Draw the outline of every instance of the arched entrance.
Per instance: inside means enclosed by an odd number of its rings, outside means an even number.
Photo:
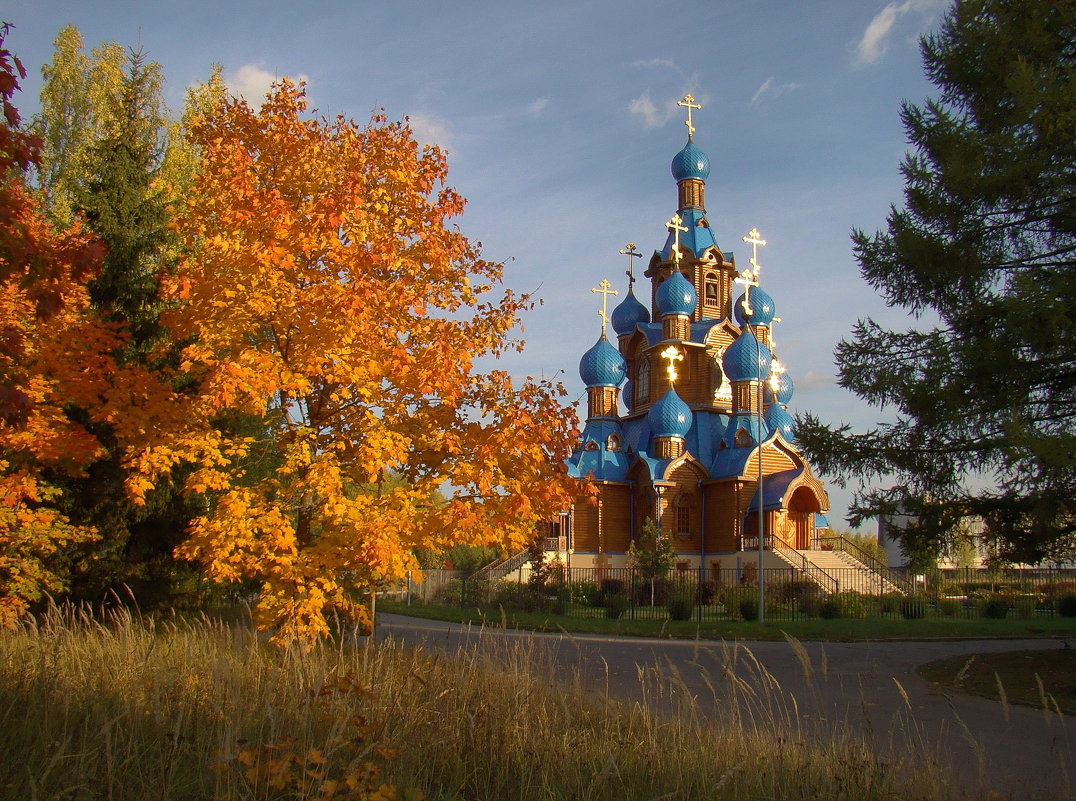
[[[822,512],[820,501],[816,494],[810,487],[800,486],[793,493],[788,502],[788,518],[794,528],[793,538],[790,543],[796,550],[804,550],[812,547],[814,514]]]

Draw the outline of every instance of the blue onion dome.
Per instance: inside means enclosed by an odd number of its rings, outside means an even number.
[[[658,310],[661,315],[680,315],[689,316],[695,309],[697,302],[697,294],[694,288],[681,272],[675,271],[671,277],[662,283],[656,294],[656,302]]]
[[[750,293],[750,304],[752,311],[749,320],[743,307],[744,294],[740,295],[734,303],[734,315],[737,323],[742,326],[745,322],[754,325],[763,325],[770,326],[776,314],[775,304],[771,296],[760,287],[752,287]]]
[[[579,370],[580,376],[587,387],[609,386],[616,387],[620,385],[624,379],[626,372],[626,364],[620,352],[603,336],[599,339],[597,343],[584,353],[580,361]]]
[[[769,383],[766,384],[764,391],[764,398],[766,403],[777,403],[787,406],[793,396],[794,384],[790,376],[786,373],[781,373],[778,382],[778,386],[776,393],[772,392]]]
[[[626,409],[630,411],[633,405],[633,382],[629,379],[624,382],[621,392],[621,398],[623,401]]]
[[[769,349],[758,342],[749,329],[742,334],[727,348],[722,359],[722,367],[729,382],[757,380],[762,380],[769,377],[771,357]]]
[[[710,163],[708,157],[690,141],[674,158],[671,164],[671,171],[674,178],[677,182],[687,179],[697,179],[705,181],[710,171]]]
[[[671,388],[650,410],[647,417],[655,437],[685,437],[690,429],[692,421],[691,409],[680,398]]]
[[[786,441],[792,441],[795,435],[793,418],[786,410],[779,405],[773,403],[766,412],[764,418],[766,424],[770,431],[779,431]]]
[[[630,287],[627,294],[623,301],[616,306],[612,312],[610,320],[614,330],[619,336],[632,332],[638,323],[650,323],[650,312],[634,295]]]

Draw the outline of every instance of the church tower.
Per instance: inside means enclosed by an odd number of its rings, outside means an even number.
[[[634,259],[641,257],[633,242],[619,252],[628,257],[628,287],[623,299],[606,318],[606,300],[617,293],[606,280],[592,291],[602,293],[602,333],[580,362],[580,375],[587,387],[588,413],[581,438],[567,464],[570,474],[597,487],[597,500],[581,497],[572,510],[572,567],[617,567],[626,563],[626,551],[648,518],[657,523],[661,536],[672,538],[682,568],[707,568],[758,545],[759,520],[773,548],[802,549],[811,547],[814,515],[828,509],[828,497],[794,445],[794,422],[786,407],[792,398],[793,382],[775,356],[772,328],[779,321],[773,299],[759,284],[758,248],[766,243],[755,229],[742,239],[752,247],[749,267],[740,272],[733,253],[720,248],[706,213],[706,181],[710,173],[710,159],[695,145],[692,112],[701,108],[689,94],[678,103],[687,110],[688,142],[672,159],[671,170],[677,191],[677,210],[665,224],[664,244],[653,252],[643,276],[650,281],[649,307],[635,295]],[[615,333],[616,346],[606,336],[607,319]]]

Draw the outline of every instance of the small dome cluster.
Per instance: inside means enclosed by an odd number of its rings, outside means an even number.
[[[771,296],[760,287],[753,287],[750,292],[751,315],[747,315],[743,305],[745,296],[741,294],[735,302],[733,308],[736,321],[741,326],[747,323],[754,325],[763,325],[770,326],[776,314],[775,304]]]
[[[650,312],[634,295],[630,287],[627,295],[623,301],[615,307],[611,315],[610,320],[612,326],[617,335],[622,335],[632,332],[638,324],[650,323]]]
[[[655,437],[685,437],[690,429],[692,421],[691,409],[679,397],[674,390],[670,389],[650,410],[647,417]]]
[[[781,373],[778,382],[778,386],[776,393],[772,392],[768,382],[764,391],[764,398],[766,403],[778,403],[785,406],[789,404],[793,396],[794,386],[792,379],[787,373]]]
[[[624,380],[626,373],[626,363],[619,351],[609,343],[603,335],[598,342],[584,353],[579,363],[579,375],[587,387],[597,387],[601,386],[618,387]]]
[[[697,303],[697,294],[694,288],[686,278],[679,272],[674,272],[670,278],[663,282],[656,292],[656,302],[658,310],[661,315],[678,315],[689,316],[694,310]]]
[[[706,154],[689,141],[685,147],[673,158],[671,165],[671,171],[674,178],[677,182],[688,179],[696,179],[705,181],[710,171],[710,163]]]
[[[769,348],[759,342],[748,329],[728,347],[722,359],[722,369],[730,382],[743,381],[763,380],[769,376],[772,357]]]

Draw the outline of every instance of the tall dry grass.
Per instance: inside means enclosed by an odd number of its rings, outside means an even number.
[[[102,619],[70,609],[54,611],[18,630],[0,633],[0,797],[7,799],[281,799],[408,798],[410,788],[430,799],[632,801],[636,799],[955,799],[942,770],[909,738],[906,764],[881,761],[866,740],[846,730],[819,740],[802,728],[794,701],[745,648],[731,652],[720,675],[706,676],[710,697],[701,699],[673,669],[640,671],[634,702],[617,701],[606,691],[555,668],[552,652],[537,642],[486,641],[458,654],[408,648],[389,640],[374,644],[342,637],[306,653],[277,651],[244,625],[208,621],[152,621],[121,611]]]

